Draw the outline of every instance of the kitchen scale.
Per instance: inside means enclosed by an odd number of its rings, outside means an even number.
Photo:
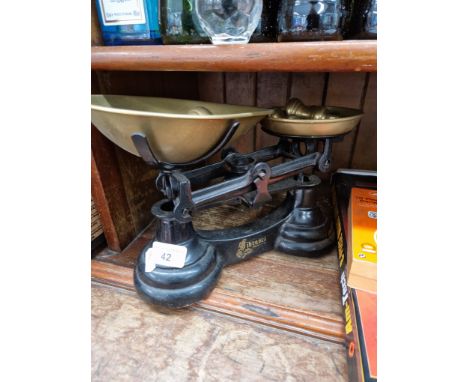
[[[318,200],[320,178],[311,172],[315,171],[326,173],[330,168],[333,143],[340,140],[358,124],[363,114],[358,110],[340,107],[305,106],[299,99],[291,99],[284,108],[268,109],[164,98],[106,95],[92,95],[92,122],[106,137],[125,150],[140,157],[149,165],[159,170],[155,186],[166,197],[154,204],[151,211],[156,219],[155,237],[139,254],[134,271],[134,281],[137,292],[146,300],[157,305],[176,308],[189,305],[206,297],[216,284],[224,266],[231,265],[273,249],[292,255],[313,256],[323,252],[335,242],[333,223],[330,213]],[[260,209],[280,197],[280,202],[262,217],[243,225],[217,229],[195,229],[193,225],[194,216],[204,210],[223,205],[244,206],[253,209]],[[263,131],[278,138],[277,144],[249,153],[240,153],[228,146],[261,122]],[[222,159],[214,164],[207,161],[220,151]]]

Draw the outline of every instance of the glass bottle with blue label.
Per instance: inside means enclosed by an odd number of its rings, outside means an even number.
[[[321,1],[301,0],[281,0],[278,16],[278,41],[302,41],[325,40],[340,40],[343,38],[342,33],[342,25],[343,17],[346,12],[344,4],[341,0],[325,0]]]
[[[101,30],[104,45],[137,45],[158,44],[162,43],[159,30],[158,15],[158,0],[96,0],[96,4]]]

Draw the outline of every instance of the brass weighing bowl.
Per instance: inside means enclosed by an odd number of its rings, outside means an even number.
[[[325,106],[324,111],[325,117],[330,116],[330,119],[314,119],[288,118],[283,115],[276,113],[268,117],[263,124],[266,131],[278,136],[305,137],[318,137],[325,136],[329,137],[344,134],[350,132],[353,128],[357,126],[360,121],[363,114],[360,110],[342,107]]]
[[[139,132],[145,134],[153,151],[159,160],[168,163],[177,164],[191,161],[199,158],[208,153],[226,134],[233,120],[239,121],[240,125],[228,144],[233,142],[252,128],[263,118],[272,113],[272,110],[253,107],[221,104],[207,102],[164,98],[114,95],[92,95],[91,106],[91,116],[92,122],[100,132],[113,142],[130,153],[139,156],[131,138],[132,134]]]

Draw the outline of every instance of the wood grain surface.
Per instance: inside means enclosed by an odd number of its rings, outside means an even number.
[[[284,106],[287,102],[290,89],[290,82],[291,74],[285,73],[258,73],[257,88],[257,104],[259,107],[270,108],[274,108]],[[266,133],[261,129],[259,127],[256,131],[256,148],[257,150],[264,147],[273,145],[277,143],[278,138]],[[282,160],[279,159],[271,163],[278,163]]]
[[[352,160],[351,167],[356,168],[373,170],[377,170],[377,74],[372,72],[369,76],[363,107],[364,116],[355,134],[355,140],[352,155]]]
[[[256,106],[256,87],[257,73],[225,73],[225,87],[226,103],[229,104],[249,106]],[[245,153],[254,151],[254,141],[255,129],[251,129],[251,130],[238,139],[239,140],[232,145],[239,152]]]
[[[103,234],[103,230],[99,214],[96,208],[93,198],[91,198],[91,241],[92,241],[98,237],[102,234]]]
[[[91,193],[100,216],[103,229],[109,248],[115,251],[121,251],[130,243],[137,234],[131,217],[131,213],[125,193],[121,173],[116,165],[117,161],[114,150],[114,145],[101,134],[92,126],[91,132],[92,136],[91,185]]]
[[[377,41],[371,40],[349,41],[315,42],[273,43],[216,46],[212,45],[122,46],[105,47],[101,46],[92,46],[91,60],[92,70],[162,71],[194,71],[259,72],[263,71],[270,72],[278,71],[293,72],[351,72],[355,71],[368,72],[374,72],[377,68]]]
[[[325,104],[331,106],[339,106],[353,108],[362,110],[363,106],[363,95],[365,94],[366,78],[366,73],[331,73],[329,76]],[[342,141],[333,145],[332,160],[332,171],[341,168],[349,168],[352,160],[352,149],[356,134],[356,128],[346,135]]]
[[[297,97],[307,105],[322,105],[326,88],[326,82],[327,73],[292,73],[291,82],[289,92],[290,97]]]
[[[336,252],[334,248],[326,255],[316,258],[295,257],[272,251],[243,262],[225,268],[214,290],[207,299],[200,302],[197,306],[274,327],[342,343],[344,336],[344,327],[340,302],[341,296]],[[92,263],[92,277],[102,282],[133,290],[133,268],[137,257],[143,248],[154,236],[154,227],[150,226],[121,253],[104,250],[96,256]]]
[[[92,283],[92,378],[93,382],[146,381],[302,381],[342,382],[347,381],[345,349],[343,345],[275,329],[215,313],[191,308],[174,311],[156,310],[143,302],[132,292]]]
[[[201,101],[221,103],[226,103],[225,78],[225,73],[213,72],[198,72],[198,84],[199,96]]]
[[[151,208],[154,203],[164,196],[155,188],[155,180],[158,173],[156,169],[150,168],[142,159],[131,154],[117,146],[116,145],[115,151],[119,168],[122,175],[122,179],[126,197],[129,207],[133,224],[135,228],[136,232],[140,232],[147,227],[154,217],[151,213]]]

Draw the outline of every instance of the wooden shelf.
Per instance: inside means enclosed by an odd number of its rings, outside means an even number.
[[[341,344],[344,342],[344,324],[342,315],[341,296],[336,248],[332,248],[329,253],[319,258],[305,258],[290,256],[273,251],[262,254],[244,262],[224,268],[220,279],[209,297],[193,305],[194,307],[225,314],[264,325]],[[92,259],[91,274],[94,281],[134,291],[133,270],[137,257],[142,250],[154,237],[155,228],[154,223],[140,234],[123,252],[119,253],[104,249]]]
[[[91,381],[291,381],[348,382],[346,355],[348,351],[345,346],[309,336],[298,334],[279,328],[273,328],[254,322],[197,307],[174,310],[158,309],[145,303],[134,292],[93,281],[91,285],[91,312],[92,316],[91,335]]]
[[[362,40],[356,41],[273,43],[217,46],[211,45],[134,46],[92,46],[91,61],[93,70],[148,71],[199,71],[222,72],[375,72],[377,68],[377,40]]]

